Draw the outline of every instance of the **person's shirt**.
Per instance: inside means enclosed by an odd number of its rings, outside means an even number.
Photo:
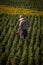
[[[22,29],[28,29],[26,28],[30,26],[30,25],[29,21],[24,18],[19,19],[20,23],[19,24],[19,28]]]

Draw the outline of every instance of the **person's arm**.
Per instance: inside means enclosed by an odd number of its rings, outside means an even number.
[[[19,33],[21,29],[21,27],[20,25],[16,33]]]

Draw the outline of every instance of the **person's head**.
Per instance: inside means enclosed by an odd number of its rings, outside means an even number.
[[[25,16],[21,15],[20,14],[19,19],[24,18],[24,17]]]

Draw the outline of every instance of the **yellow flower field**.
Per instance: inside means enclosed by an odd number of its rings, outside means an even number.
[[[15,8],[10,6],[4,5],[0,5],[0,15],[1,13],[14,14],[21,14],[30,15],[28,14],[33,15],[35,15],[40,16],[38,15],[42,16],[43,15],[43,11],[34,10],[22,8]]]

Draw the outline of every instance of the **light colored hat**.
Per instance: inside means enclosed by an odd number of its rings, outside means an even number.
[[[22,15],[19,16],[20,19],[25,17]]]

